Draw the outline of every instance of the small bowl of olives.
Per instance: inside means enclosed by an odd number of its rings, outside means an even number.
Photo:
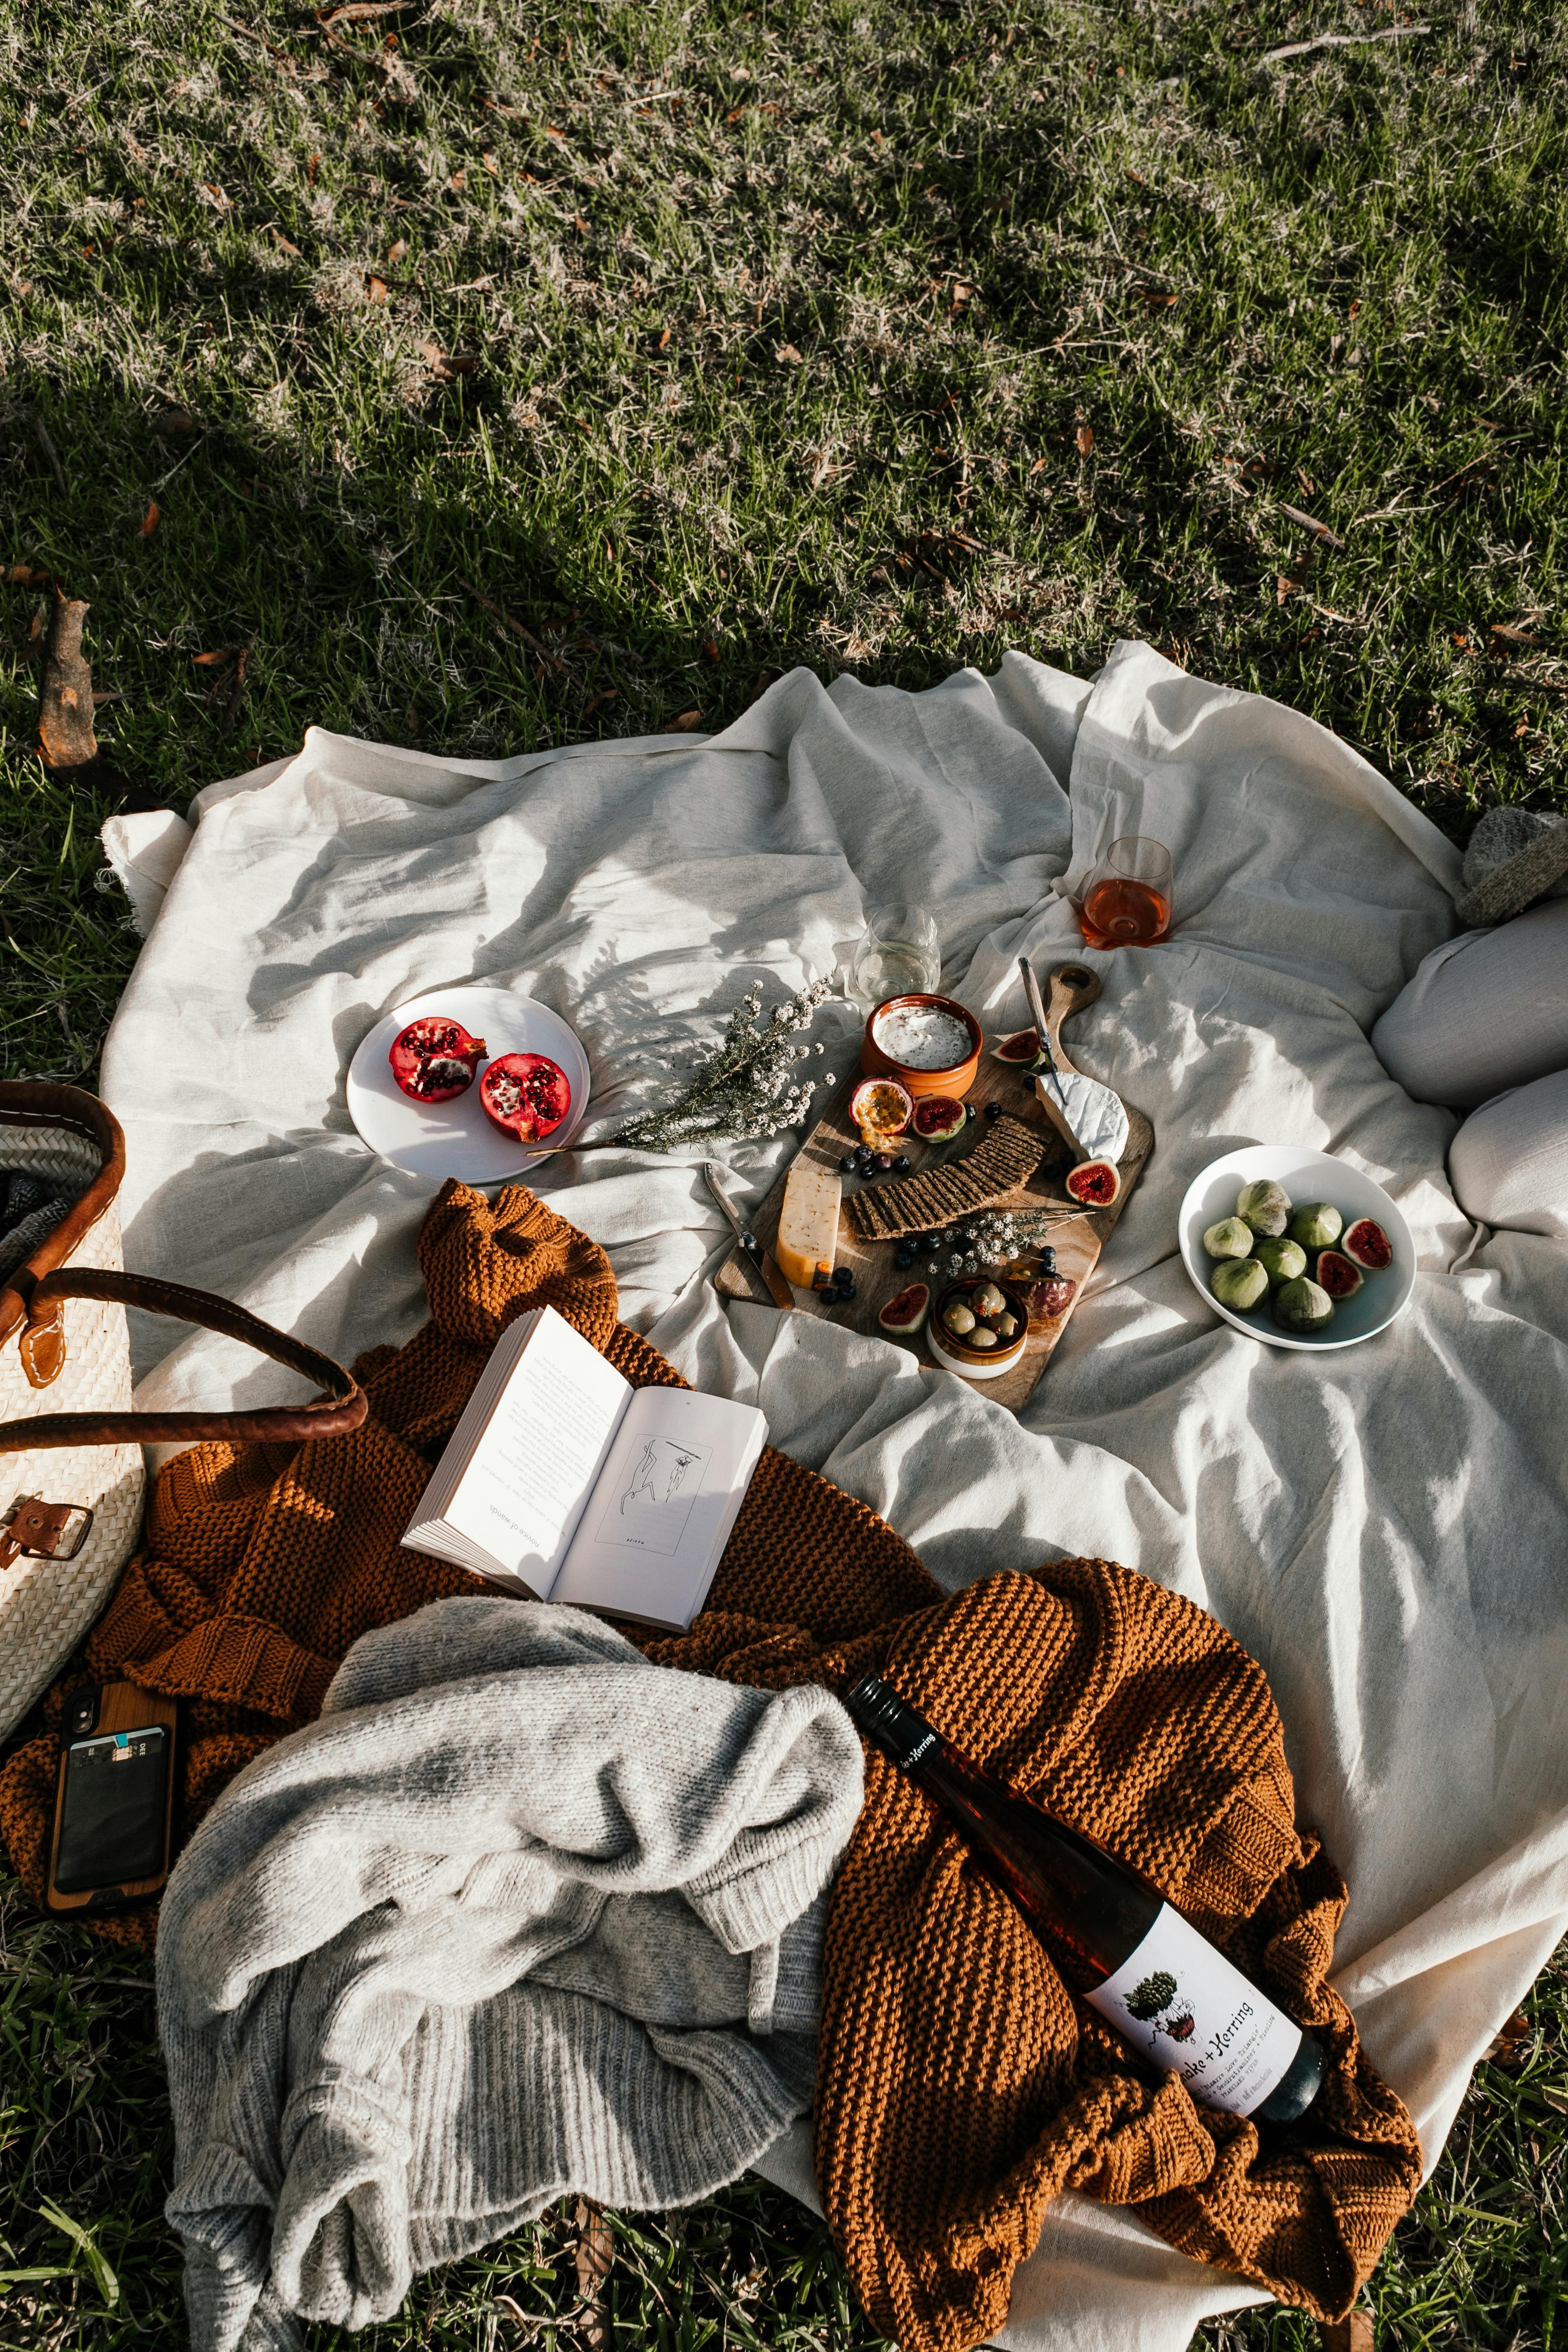
[[[963,1277],[949,1285],[938,1300],[927,1326],[926,1335],[931,1356],[939,1365],[972,1380],[993,1379],[1016,1363],[1028,1339],[1029,1309],[1024,1288],[1010,1280],[984,1275]]]

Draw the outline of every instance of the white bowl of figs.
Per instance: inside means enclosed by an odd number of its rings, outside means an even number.
[[[1189,1187],[1179,1212],[1179,1246],[1188,1276],[1212,1308],[1236,1328],[1275,1347],[1308,1349],[1352,1346],[1385,1328],[1405,1307],[1414,1285],[1416,1255],[1407,1223],[1384,1188],[1362,1171],[1325,1152],[1283,1146],[1256,1145],[1234,1150],[1211,1162]]]

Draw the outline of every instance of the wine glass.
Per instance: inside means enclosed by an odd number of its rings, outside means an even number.
[[[941,977],[941,947],[935,919],[926,908],[913,903],[895,903],[874,908],[868,916],[865,933],[854,951],[848,992],[870,1013],[895,996],[934,992]]]
[[[1172,863],[1169,851],[1159,842],[1139,835],[1115,839],[1104,859],[1092,870],[1084,887],[1079,911],[1085,943],[1099,949],[1152,944],[1168,935],[1172,910]]]

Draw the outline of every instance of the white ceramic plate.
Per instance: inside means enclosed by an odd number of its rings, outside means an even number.
[[[426,992],[395,1008],[372,1028],[353,1056],[347,1077],[347,1105],[361,1139],[374,1150],[407,1173],[441,1180],[452,1176],[479,1187],[520,1174],[543,1159],[497,1127],[481,1107],[479,1080],[488,1062],[510,1052],[537,1052],[555,1061],[567,1076],[573,1101],[566,1120],[547,1139],[552,1146],[568,1141],[585,1116],[590,1089],[590,1064],[574,1033],[562,1017],[532,998],[502,988],[460,985]],[[387,1060],[392,1042],[412,1020],[433,1014],[448,1014],[486,1043],[487,1053],[468,1090],[446,1103],[422,1104],[401,1092]]]
[[[1330,1154],[1286,1146],[1257,1145],[1232,1151],[1210,1163],[1189,1187],[1179,1212],[1179,1244],[1185,1269],[1208,1307],[1235,1328],[1275,1347],[1315,1350],[1350,1346],[1372,1337],[1394,1320],[1409,1299],[1415,1274],[1415,1253],[1408,1226],[1394,1202],[1374,1180]],[[1393,1249],[1393,1265],[1379,1273],[1367,1273],[1360,1290],[1350,1299],[1337,1303],[1332,1319],[1321,1334],[1289,1334],[1274,1322],[1268,1299],[1246,1314],[1227,1308],[1215,1296],[1209,1284],[1214,1264],[1203,1248],[1202,1235],[1210,1225],[1233,1213],[1242,1186],[1265,1178],[1280,1183],[1295,1204],[1321,1199],[1341,1210],[1347,1228],[1360,1217],[1372,1217],[1384,1228]]]

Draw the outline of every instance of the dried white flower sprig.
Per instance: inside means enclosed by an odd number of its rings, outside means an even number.
[[[661,1152],[697,1141],[764,1139],[802,1121],[820,1081],[795,1078],[798,1063],[825,1053],[825,1046],[794,1043],[799,1032],[809,1027],[829,988],[826,980],[812,982],[774,1011],[764,1027],[757,1029],[763,990],[759,981],[731,1011],[721,1041],[698,1052],[691,1083],[674,1104],[636,1118],[616,1133],[595,1141]]]

